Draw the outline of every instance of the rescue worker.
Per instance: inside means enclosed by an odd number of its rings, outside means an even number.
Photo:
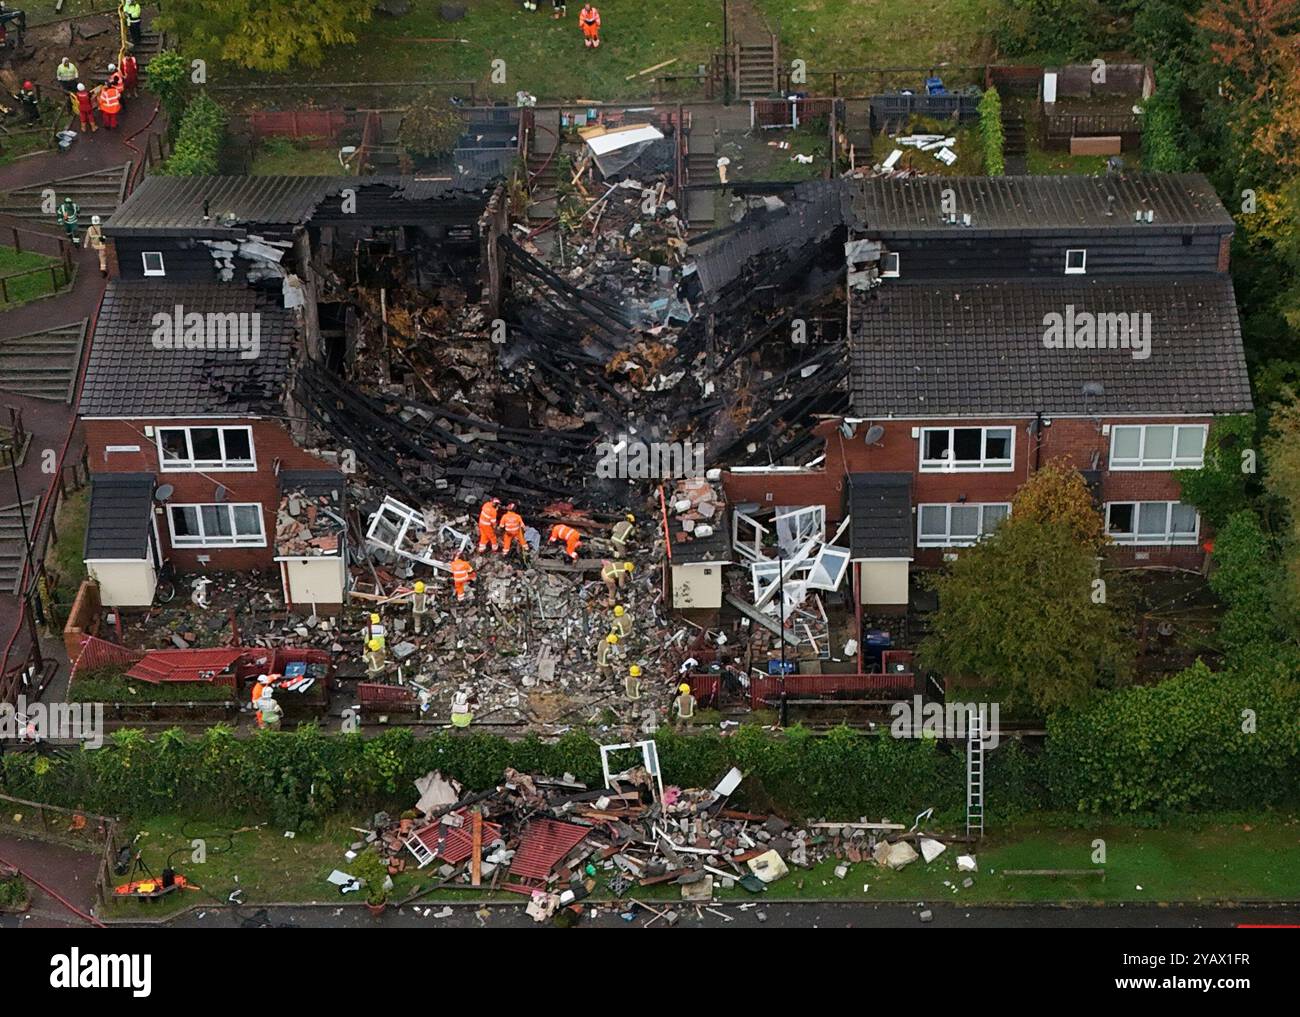
[[[124,0],[122,7],[122,13],[126,21],[130,41],[133,46],[139,47],[142,37],[142,8],[139,0]]]
[[[566,0],[552,0],[553,10],[553,19],[558,19],[567,15],[567,7]]]
[[[693,717],[696,701],[688,684],[682,683],[678,688],[678,694],[674,701],[674,710],[679,722],[688,723]]]
[[[625,695],[628,700],[634,702],[638,701],[641,697],[641,679],[642,671],[639,665],[634,664],[629,667],[628,675],[625,681]]]
[[[261,725],[264,729],[275,731],[280,729],[283,712],[282,708],[275,699],[270,688],[266,688],[263,692],[258,702]]]
[[[250,697],[250,706],[254,710],[257,727],[262,728],[263,720],[259,707],[259,701],[264,693],[270,686],[270,675],[260,675],[252,687]]]
[[[597,668],[599,673],[603,675],[611,673],[613,666],[613,659],[619,639],[615,633],[611,632],[601,640],[597,648]]]
[[[548,544],[563,541],[569,558],[575,562],[578,558],[578,550],[581,540],[581,534],[574,528],[564,524],[556,524],[551,528]]]
[[[386,654],[382,642],[376,638],[371,638],[367,644],[367,648],[364,658],[367,670],[367,677],[373,680],[383,675],[386,664]]]
[[[113,84],[107,84],[99,89],[98,105],[104,120],[105,126],[110,129],[116,129],[118,115],[121,110],[121,91],[119,87]]]
[[[63,227],[69,239],[74,246],[78,245],[77,231],[79,206],[70,196],[66,196],[56,210],[56,222]]]
[[[607,559],[602,559],[600,576],[606,587],[611,604],[615,601],[622,577],[626,574],[617,562]]]
[[[107,277],[107,250],[101,227],[101,217],[95,214],[92,218],[92,224],[86,232],[83,245],[96,251],[98,256],[99,268],[102,277]]]
[[[614,619],[611,626],[613,632],[621,639],[627,639],[632,634],[633,626],[633,620],[631,615],[622,605],[613,607]]]
[[[517,544],[521,554],[526,554],[526,544],[524,538],[524,521],[517,511],[515,503],[510,503],[506,507],[500,518],[502,530],[502,556],[509,554],[512,546]]]
[[[136,59],[129,49],[121,60],[122,87],[125,97],[135,97],[138,93],[138,64]]]
[[[493,551],[499,550],[499,545],[496,533],[496,527],[501,500],[495,497],[484,502],[481,508],[478,521],[479,540],[478,547],[479,553],[484,553],[490,543]]]
[[[377,613],[371,613],[364,633],[364,637],[367,642],[373,639],[378,641],[382,649],[386,644],[386,628],[382,622],[381,616]]]
[[[463,601],[467,584],[476,577],[476,571],[458,553],[451,563],[452,579],[457,599]]]
[[[619,557],[624,557],[626,553],[626,547],[634,532],[635,516],[629,513],[614,528],[611,535],[611,539],[616,553]]]
[[[98,129],[94,116],[95,105],[91,95],[86,89],[85,83],[78,83],[76,91],[73,96],[80,121],[80,132],[85,134],[88,126],[92,133]]]
[[[425,617],[428,612],[428,597],[425,585],[422,581],[417,581],[414,585],[412,596],[412,612],[413,630],[415,634],[421,634]]]
[[[592,4],[588,3],[581,8],[579,19],[579,23],[583,33],[585,46],[589,48],[596,48],[600,46],[599,31],[601,24],[599,11]]]
[[[468,727],[472,721],[473,715],[471,711],[469,695],[464,690],[458,690],[454,695],[451,707],[451,722],[453,726],[460,728]]]
[[[75,91],[79,76],[77,67],[65,55],[56,69],[56,79],[65,92],[70,94]]]
[[[26,122],[31,123],[38,121],[40,117],[38,97],[32,82],[28,80],[23,82],[23,85],[17,96],[23,108]]]
[[[120,89],[122,86],[122,77],[120,71],[115,63],[110,62],[107,66],[105,78],[105,83],[114,85]]]

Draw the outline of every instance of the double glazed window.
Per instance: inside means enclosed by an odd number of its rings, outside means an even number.
[[[958,427],[954,428],[923,428],[921,434],[921,456],[920,469],[927,472],[938,471],[1011,470],[1013,462],[1014,430],[1010,427]]]
[[[938,547],[967,546],[990,534],[1002,520],[1008,516],[1011,506],[1007,503],[983,503],[979,504],[923,504],[918,507],[918,530],[917,545],[921,547]]]
[[[172,547],[266,546],[262,520],[262,506],[258,504],[219,504],[202,504],[168,505],[168,512]]]
[[[1121,544],[1144,545],[1194,545],[1197,541],[1199,530],[1199,516],[1194,506],[1177,502],[1111,502],[1106,505],[1107,532],[1114,542]]]
[[[1111,470],[1162,470],[1199,468],[1203,465],[1207,426],[1200,424],[1178,425],[1153,425],[1113,425],[1111,429],[1111,444],[1109,466]]]
[[[160,466],[163,471],[229,470],[254,470],[256,466],[253,449],[251,427],[199,427],[159,428],[157,436]]]

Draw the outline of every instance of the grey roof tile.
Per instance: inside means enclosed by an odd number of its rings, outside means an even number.
[[[864,473],[850,473],[847,492],[848,508],[852,520],[850,527],[850,546],[852,558],[913,558],[911,475],[907,473]]]
[[[93,474],[84,553],[85,560],[144,559],[148,557],[148,534],[152,516],[152,499],[154,488],[154,475],[146,473],[109,474]]]

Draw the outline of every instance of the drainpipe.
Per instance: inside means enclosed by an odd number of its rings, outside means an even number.
[[[1041,449],[1043,441],[1043,415],[1041,411],[1038,411],[1035,418],[1036,428],[1035,435],[1036,441],[1035,450],[1034,469],[1036,473],[1039,469],[1041,464]]]

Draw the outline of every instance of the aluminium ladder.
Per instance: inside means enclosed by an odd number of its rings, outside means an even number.
[[[984,738],[982,713],[977,707],[971,707],[968,712],[967,735],[967,812],[966,827],[967,835],[982,837],[984,830]]]

